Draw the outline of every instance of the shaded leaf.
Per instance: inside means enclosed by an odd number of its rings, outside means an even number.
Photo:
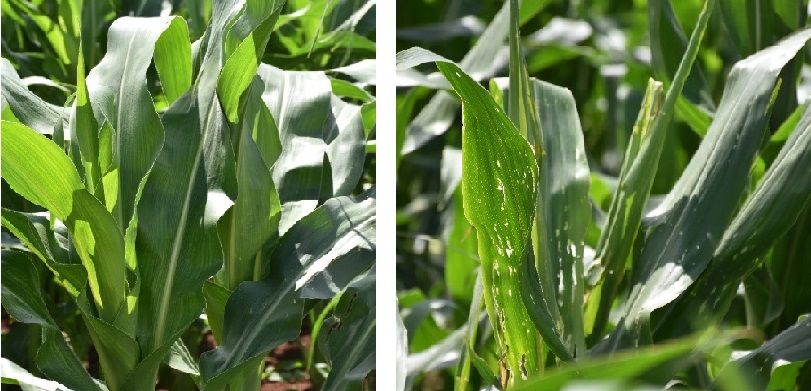
[[[323,389],[347,389],[353,386],[360,386],[363,380],[371,370],[375,369],[375,337],[376,329],[375,292],[376,276],[374,267],[367,274],[347,287],[334,311],[332,316],[323,323],[318,340],[321,351],[331,364],[331,370],[324,384]]]
[[[223,338],[219,347],[201,356],[201,370],[203,390],[221,390],[241,371],[253,365],[255,359],[262,357],[275,347],[298,336],[300,329],[304,298],[329,298],[346,287],[354,278],[369,268],[374,260],[375,242],[375,207],[374,190],[361,197],[339,197],[332,199],[298,222],[281,238],[278,246],[270,257],[281,272],[272,274],[262,281],[241,283],[232,294],[226,306]]]

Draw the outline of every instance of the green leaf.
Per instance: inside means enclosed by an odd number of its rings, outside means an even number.
[[[567,89],[526,77],[510,79],[510,87],[505,93],[505,107],[511,111],[517,106],[524,106],[514,114],[523,128],[534,149],[540,172],[540,181],[532,236],[537,272],[532,273],[537,279],[522,278],[522,290],[535,297],[523,297],[537,328],[558,357],[569,360],[574,356],[575,346],[579,352],[585,351],[582,318],[583,296],[582,263],[584,240],[591,214],[588,192],[589,171],[578,117],[573,96]],[[522,63],[511,73],[526,74]],[[562,350],[561,341],[568,341],[568,348]],[[573,283],[563,285],[560,278]],[[515,90],[525,90],[522,94],[515,95]],[[505,79],[496,79],[496,83],[503,83]]]
[[[631,283],[636,286],[630,297],[627,317],[632,320],[674,300],[696,279],[709,262],[746,188],[749,170],[763,138],[766,126],[765,119],[772,101],[773,89],[779,70],[811,37],[811,30],[802,30],[775,46],[738,63],[733,69],[715,120],[699,149],[672,191],[654,213],[661,223],[652,230],[641,256],[640,269]],[[749,117],[747,113],[763,113]]]
[[[750,353],[727,366],[741,366],[753,377],[764,378],[763,374],[770,374],[773,364],[778,360],[789,362],[799,362],[811,359],[811,317],[805,317],[794,325],[768,341]],[[731,372],[735,372],[730,368],[724,367],[717,377],[721,382],[725,377],[732,376]],[[768,380],[764,379],[763,384],[767,384]]]
[[[205,145],[199,119],[199,108],[192,94],[187,93],[170,106],[162,119],[165,129],[165,142],[146,181],[137,210],[138,232],[135,244],[138,261],[137,269],[141,286],[138,301],[138,341],[143,357],[161,348],[168,348],[194,319],[201,313],[204,302],[202,291],[203,283],[221,267],[221,252],[214,222],[205,217],[207,172],[203,157]]]
[[[805,20],[807,16],[807,0],[798,0],[775,2],[769,2],[750,0],[721,0],[719,9],[733,51],[737,51],[739,57],[746,57],[777,43],[780,39],[805,26]],[[777,95],[770,122],[771,129],[776,129],[796,109],[798,101],[797,86],[796,80],[800,74],[802,64],[808,62],[801,59],[791,61],[782,68],[780,78],[784,81]]]
[[[614,355],[609,358],[582,361],[570,366],[563,367],[532,379],[512,389],[515,390],[554,391],[566,389],[566,385],[575,380],[610,380],[615,379],[623,381],[637,377],[666,363],[680,358],[684,358],[718,344],[712,340],[719,338],[717,336],[704,339],[691,338],[657,346],[653,346]],[[620,388],[626,389],[626,385]]]
[[[285,1],[269,0],[262,1],[258,0],[247,2],[240,15],[232,23],[226,34],[225,49],[228,57],[223,65],[217,87],[217,92],[223,107],[224,112],[231,123],[236,122],[238,107],[243,91],[249,87],[255,76],[271,32]]]
[[[230,133],[217,93],[219,79],[226,59],[225,40],[227,28],[240,13],[245,6],[244,2],[237,0],[225,0],[213,5],[211,21],[196,51],[197,56],[193,59],[194,69],[200,69],[194,84],[194,88],[199,114],[199,122],[204,141],[203,155],[206,169],[207,187],[209,192],[208,197],[212,206],[207,218],[214,221],[218,220],[237,196],[237,184],[235,180],[235,162]],[[212,207],[219,200],[221,205]]]
[[[793,363],[780,363],[783,365],[777,365],[772,372],[767,389],[767,391],[776,391],[790,389],[798,384],[798,375],[800,374],[803,367],[806,363],[804,362],[797,362]]]
[[[183,88],[174,76],[181,80],[185,68],[182,61],[178,63],[178,75],[165,69],[175,65],[171,57],[166,57],[171,52],[179,58],[183,57],[182,50],[188,50],[189,46],[180,43],[188,34],[185,21],[179,17],[144,18],[124,17],[113,22],[108,32],[108,51],[99,64],[91,71],[86,80],[92,106],[99,124],[108,121],[114,130],[112,153],[113,167],[118,169],[118,189],[105,189],[105,193],[112,192],[118,195],[114,214],[119,226],[119,231],[123,234],[134,214],[139,187],[160,150],[163,139],[163,126],[154,106],[145,82],[147,70],[154,54],[162,72],[166,78],[165,82],[172,94]],[[156,43],[163,35],[167,35],[158,48],[162,51],[156,52]],[[157,54],[162,54],[161,61],[157,60]]]
[[[75,389],[100,390],[88,373],[83,368],[80,360],[69,346],[47,309],[40,287],[37,270],[26,255],[22,252],[2,250],[2,268],[5,274],[2,283],[2,305],[13,318],[20,322],[37,324],[42,326],[42,343],[36,356],[37,365],[45,375]],[[3,372],[4,378],[8,372],[4,368]]]
[[[603,337],[610,312],[620,283],[625,273],[626,260],[630,256],[657,171],[657,165],[666,137],[667,126],[653,127],[660,114],[663,96],[662,83],[649,79],[644,99],[628,145],[626,149],[623,164],[617,186],[613,194],[607,220],[598,240],[592,278],[599,280],[600,300],[592,303],[598,306],[594,326],[590,337],[592,344]]]
[[[467,326],[462,326],[428,348],[418,353],[410,354],[406,362],[406,366],[408,374],[406,381],[406,389],[411,389],[412,384],[417,376],[421,373],[435,371],[447,368],[452,367],[466,348],[464,343]]]
[[[80,153],[82,165],[84,169],[84,184],[98,199],[103,200],[103,185],[99,186],[101,182],[102,169],[107,167],[100,167],[99,152],[99,127],[90,104],[85,73],[85,61],[80,47],[77,69],[77,86],[75,106],[73,119],[70,123],[71,138],[75,138]],[[112,147],[105,145],[106,149]]]
[[[99,361],[106,383],[111,390],[125,389],[123,385],[126,378],[130,376],[139,361],[139,351],[138,344],[132,337],[116,326],[87,314],[83,319],[99,355]],[[142,377],[139,381],[144,385],[149,382]],[[82,313],[89,314],[88,309],[82,308]],[[147,389],[142,386],[141,390]]]
[[[691,293],[676,304],[680,314],[688,313],[692,319],[704,321],[712,319],[726,312],[741,280],[755,269],[759,258],[765,255],[779,238],[792,227],[811,198],[811,179],[808,175],[808,163],[811,158],[811,110],[806,110],[797,126],[753,193],[748,197],[733,221],[729,223],[713,255],[712,262],[699,281],[690,289]],[[810,39],[811,30],[805,30]]]
[[[244,282],[232,293],[225,310],[225,325],[221,345],[216,349],[202,355],[200,367],[204,390],[220,390],[245,368],[252,367],[256,358],[262,357],[275,347],[298,336],[300,331],[304,298],[330,298],[349,284],[354,278],[368,269],[374,261],[375,208],[374,191],[358,198],[340,197],[332,199],[298,222],[282,237],[270,260],[278,265],[279,271],[258,282]]]
[[[519,131],[528,141],[534,149],[536,160],[540,160],[544,144],[540,139],[541,133],[537,107],[533,103],[534,96],[530,86],[530,81],[523,55],[520,39],[520,32],[518,16],[518,2],[514,0],[509,0],[509,30],[508,37],[510,51],[509,72],[509,89],[504,100],[504,107],[510,119]]]
[[[445,133],[452,123],[458,108],[458,101],[451,95],[446,92],[438,92],[426,105],[409,125],[403,146],[402,153],[407,154],[416,150],[434,138]],[[459,65],[462,70],[480,80],[493,76],[494,60],[502,49],[504,39],[509,31],[509,3],[505,2],[476,43],[465,56]],[[527,9],[532,11],[520,16],[522,20],[526,21],[542,7]],[[398,70],[402,69],[398,64]]]
[[[780,294],[780,290],[770,272],[766,269],[756,269],[753,273],[747,276],[743,281],[744,286],[747,326],[753,328],[764,329],[766,325],[778,317],[783,310],[782,298]]]
[[[721,0],[719,8],[725,24],[730,34],[729,38],[734,42],[741,57],[745,57],[755,53],[766,47],[769,43],[766,39],[767,34],[771,33],[768,28],[768,21],[771,17],[769,4],[756,1],[746,0]]]
[[[406,93],[405,97],[398,97],[398,102],[396,120],[396,167],[399,172],[400,163],[403,153],[403,147],[405,142],[409,121],[413,116],[413,112],[418,100],[429,92],[424,88],[413,88]]]
[[[406,50],[401,51],[396,54],[396,69],[398,72],[407,70],[428,62],[436,62],[438,61],[447,62],[451,61],[432,52],[420,47],[413,47]]]
[[[376,141],[369,135],[375,136],[376,124],[376,100],[372,100],[372,101],[365,103],[361,106],[361,113],[365,137],[367,141],[367,154],[369,151],[368,147],[371,145],[376,146]],[[376,150],[372,150],[371,153],[376,153]],[[333,91],[335,94],[334,88]]]
[[[2,143],[4,150],[2,155],[3,177],[15,191],[27,199],[50,210],[55,217],[64,221],[72,235],[73,242],[86,270],[94,300],[102,317],[110,322],[114,321],[125,298],[126,284],[124,256],[124,242],[112,217],[95,197],[85,190],[70,160],[54,143],[24,125],[3,121]]]
[[[88,390],[99,391],[108,389],[101,382],[91,377],[84,368],[82,363],[65,338],[62,331],[55,328],[43,328],[42,333],[42,344],[39,348],[35,358],[37,365],[41,372],[50,378],[77,390]]]
[[[806,238],[811,237],[811,203],[807,203],[805,209],[801,214],[792,228],[776,243],[768,266],[777,280],[784,306],[783,311],[777,321],[772,324],[771,328],[772,332],[785,329],[794,323],[796,319],[804,314],[811,312],[807,298],[811,291],[811,285],[804,284],[804,277],[811,272],[811,262],[808,261],[811,256],[811,251],[808,250],[811,244]]]
[[[107,22],[109,16],[113,14],[113,4],[105,1],[103,2],[82,2],[81,27],[81,37],[83,53],[83,61],[87,64],[91,66],[98,63],[99,59],[99,49],[98,36],[102,30],[101,26]]]
[[[406,362],[408,354],[408,345],[407,331],[403,323],[403,319],[400,315],[398,302],[397,307],[396,330],[397,336],[395,359],[395,372],[396,380],[395,391],[405,391],[405,386],[407,374],[406,367]]]
[[[191,375],[199,387],[199,369],[197,364],[182,339],[178,339],[172,346],[169,354],[163,361],[172,368],[181,372]]]
[[[17,384],[23,386],[25,391],[72,391],[59,383],[39,378],[35,376],[9,359],[2,357],[0,360],[0,370],[4,384]]]
[[[331,182],[331,196],[350,195],[361,175],[365,151],[365,139],[360,107],[342,101],[332,94],[330,81],[323,72],[308,72],[284,71],[264,64],[259,67],[258,73],[266,85],[263,98],[277,124],[281,141],[285,147],[273,168],[273,177],[282,203],[301,200],[319,200],[322,181]],[[329,177],[322,178],[324,173],[323,156],[325,152],[329,159]]]
[[[225,276],[228,289],[235,289],[240,282],[259,280],[262,276],[264,268],[261,251],[266,241],[278,233],[281,207],[278,195],[271,176],[270,166],[274,163],[266,163],[252,136],[261,132],[272,130],[267,124],[272,121],[261,98],[264,86],[260,79],[256,77],[251,87],[244,97],[244,109],[235,133],[236,179],[239,185],[239,192],[233,206],[218,223],[225,259]]]
[[[497,381],[487,365],[482,365],[484,360],[475,354],[474,348],[479,337],[479,329],[482,307],[483,289],[480,270],[478,268],[475,272],[476,277],[474,283],[472,296],[466,325],[467,331],[465,337],[465,344],[467,348],[462,350],[462,356],[456,370],[456,375],[455,390],[461,391],[465,391],[470,381],[470,366],[472,364],[483,378],[493,380],[492,383],[496,385]]]
[[[573,95],[569,90],[536,80],[531,80],[534,102],[541,119],[539,133],[533,136],[542,143],[543,157],[538,163],[540,170],[539,194],[536,200],[535,226],[539,228],[541,235],[536,239],[533,232],[533,248],[536,252],[535,267],[548,275],[540,277],[542,281],[551,279],[555,283],[544,287],[544,294],[556,292],[560,282],[564,288],[559,297],[549,303],[562,302],[560,311],[563,321],[562,328],[564,339],[570,341],[569,349],[577,357],[585,353],[583,316],[584,276],[583,264],[584,241],[591,215],[591,205],[588,197],[589,171],[582,133]],[[557,281],[558,271],[562,281]]]
[[[675,14],[670,0],[655,0],[647,3],[651,46],[652,67],[656,78],[668,85],[674,80],[681,59],[688,46],[688,40]],[[716,110],[705,76],[698,64],[693,63],[684,86],[683,95],[676,103],[676,114],[682,118],[700,135],[704,136],[712,120],[708,114]]]
[[[192,77],[192,69],[191,46],[188,29],[184,20],[174,17],[171,22],[171,26],[165,30],[155,42],[154,57],[154,63],[168,104],[172,103],[191,87]],[[184,28],[177,28],[181,23]]]
[[[445,282],[452,297],[459,302],[465,303],[469,302],[476,278],[476,270],[478,266],[477,239],[470,223],[464,214],[462,187],[457,185],[452,197],[452,207],[450,211],[453,221],[447,241],[445,268],[446,266]],[[459,176],[461,181],[461,151],[453,150],[455,152],[459,152]],[[448,158],[456,153],[447,153],[451,150],[446,150],[443,158]]]
[[[564,343],[558,326],[550,311],[553,306],[557,306],[556,302],[550,303],[546,301],[538,273],[534,263],[525,261],[524,269],[522,270],[521,283],[521,296],[528,313],[536,328],[543,338],[549,348],[556,356],[565,361],[573,361],[573,356]]]
[[[470,357],[473,364],[482,379],[483,384],[493,386],[497,389],[501,389],[501,385],[498,378],[489,367],[484,359],[478,356],[472,348],[468,344],[467,349],[467,353]]]
[[[67,156],[55,143],[38,134],[32,129],[22,124],[3,121],[2,143],[4,147],[3,160],[3,177],[16,192],[35,204],[42,206],[51,211],[58,219],[65,220],[71,214],[74,208],[73,201],[73,193],[84,188],[76,170]],[[25,164],[29,162],[37,162],[37,164]]]
[[[772,243],[781,236],[793,225],[803,207],[811,198],[811,178],[807,176],[811,154],[811,110],[806,109],[795,129],[753,193],[746,201],[726,231],[716,253],[719,260],[717,265],[724,268],[740,264],[740,259],[754,259],[768,251]],[[806,35],[811,40],[811,28]]]
[[[373,99],[369,93],[357,85],[347,81],[339,79],[331,78],[330,80],[332,88],[332,92],[337,96],[341,97],[345,97],[358,100],[364,102],[368,102]]]
[[[2,96],[8,103],[11,110],[22,123],[42,134],[52,134],[56,125],[60,120],[63,110],[62,108],[48,103],[44,101],[33,93],[29,91],[20,79],[18,73],[7,59],[3,58],[0,62],[0,73],[2,76]]]
[[[538,370],[538,361],[526,359],[534,356],[537,349],[534,329],[519,294],[521,266],[533,216],[538,172],[532,150],[503,111],[483,88],[453,63],[438,62],[437,66],[462,99],[463,115],[463,177],[462,181],[465,215],[476,229],[482,265],[485,303],[501,349],[506,355],[507,366],[512,375],[510,385],[518,377],[525,378]]]
[[[323,386],[324,389],[348,389],[352,387],[359,387],[369,372],[375,368],[375,336],[376,332],[375,289],[375,272],[374,267],[367,274],[347,287],[334,311],[332,316],[323,323],[318,340],[320,350],[331,365],[331,370]]]
[[[0,214],[3,226],[24,243],[28,249],[43,261],[54,274],[57,280],[75,298],[85,287],[87,283],[87,272],[78,259],[72,259],[67,247],[69,243],[65,227],[56,225],[55,229],[51,229],[51,223],[47,217],[39,214],[23,213],[4,208]]]
[[[39,285],[39,275],[26,254],[18,251],[2,250],[2,267],[6,275],[2,284],[2,305],[15,320],[25,323],[31,323],[43,326],[56,328],[55,322],[48,311]]]
[[[216,340],[221,341],[222,339],[226,304],[232,292],[214,282],[206,281],[203,288],[203,292],[206,302],[206,313],[209,325]]]

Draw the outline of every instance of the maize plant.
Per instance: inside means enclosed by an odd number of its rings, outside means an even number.
[[[520,26],[550,20],[546,2],[507,0],[460,63],[418,46],[397,53],[402,87],[414,87],[400,97],[400,114],[407,117],[398,123],[400,176],[412,178],[399,190],[413,201],[402,205],[400,262],[424,262],[440,276],[400,273],[401,341],[403,362],[401,389],[428,389],[444,378],[444,389],[561,390],[587,381],[589,389],[634,389],[639,386],[737,390],[802,389],[810,383],[811,297],[797,273],[808,275],[811,259],[799,252],[810,232],[807,217],[811,203],[811,111],[799,69],[807,69],[807,2],[753,3],[719,0],[684,2],[678,10],[693,17],[689,38],[670,0],[659,0],[633,6],[644,19],[650,57],[641,73],[637,60],[623,60],[615,44],[602,43],[599,29],[611,29],[601,12],[613,8],[606,1],[598,8],[570,1],[568,14],[594,18],[588,21],[556,17],[525,40]],[[608,100],[610,124],[621,128],[603,145],[590,141],[582,123],[595,127],[593,107],[577,107],[590,96],[530,76],[532,71],[584,81],[570,69],[585,69],[581,62],[571,66],[555,47],[600,67],[602,106]],[[712,76],[724,85],[714,95],[699,55],[710,53],[721,61],[719,47],[734,53],[727,66],[715,66]],[[415,166],[440,164],[439,187],[413,173]],[[419,220],[433,208],[443,226],[438,232]],[[621,81],[637,89],[637,98],[621,100],[617,90]],[[705,49],[712,28],[729,36]],[[639,113],[622,128],[619,114],[632,110]],[[421,106],[430,88],[442,90]],[[412,27],[405,36],[419,36],[423,27]],[[434,62],[440,74],[423,74]],[[461,102],[461,130],[454,118]],[[696,147],[682,145],[683,132]],[[558,62],[557,74],[544,70]],[[594,33],[595,49],[585,42]],[[495,77],[505,69],[509,77]],[[479,83],[489,80],[489,91]]]
[[[160,374],[163,388],[212,390],[258,390],[267,373],[265,359],[274,348],[299,337],[305,318],[313,338],[307,348],[311,381],[324,389],[370,389],[369,373],[374,369],[375,301],[375,190],[368,166],[374,155],[374,97],[368,92],[367,76],[350,71],[375,44],[360,33],[360,22],[374,16],[374,2],[347,5],[257,0],[216,0],[207,6],[193,2],[173,11],[171,2],[88,2],[68,0],[51,2],[4,1],[2,79],[2,171],[3,187],[2,306],[15,323],[28,324],[29,357],[3,357],[2,383],[19,384],[25,389],[70,390],[154,390]],[[200,340],[202,329],[210,330],[217,347],[200,355],[188,345]],[[28,67],[36,56],[29,51],[32,44],[46,54],[59,53],[41,67]],[[96,378],[83,367],[91,344],[101,366]],[[168,383],[162,374],[168,371],[186,382]],[[52,92],[55,85],[67,96],[42,92],[37,79]],[[10,22],[16,41],[4,33]],[[57,7],[59,16],[53,18],[47,7]],[[351,54],[352,41],[357,39],[359,49]],[[106,49],[97,39],[106,37]]]

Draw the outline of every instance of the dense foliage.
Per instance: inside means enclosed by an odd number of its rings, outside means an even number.
[[[224,0],[153,1],[13,0],[2,3],[2,303],[3,307],[2,382],[31,390],[153,390],[157,388],[176,390],[257,390],[264,382],[286,380],[315,389],[372,389],[375,360],[375,192],[374,1]],[[283,344],[299,354],[291,358],[267,355]]]
[[[519,389],[523,390],[673,388],[740,390],[797,390],[811,385],[811,294],[805,281],[811,273],[811,218],[811,113],[808,109],[811,74],[807,1],[756,2],[734,0],[570,1],[459,1],[398,5],[398,116],[397,259],[402,389]]]

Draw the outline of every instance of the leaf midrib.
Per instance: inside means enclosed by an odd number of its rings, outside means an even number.
[[[170,294],[174,284],[176,270],[180,252],[183,242],[191,197],[196,181],[196,172],[198,169],[205,143],[206,131],[199,143],[190,175],[189,185],[187,187],[177,231],[174,239],[166,280],[158,309],[158,319],[156,327],[155,340],[159,342],[163,339],[170,298]],[[207,129],[214,111],[215,105],[210,104],[203,129]]]
[[[123,235],[125,231],[124,226],[123,207],[124,209],[123,200],[124,196],[121,166],[121,158],[122,150],[121,145],[122,119],[123,107],[122,102],[124,94],[124,86],[128,78],[129,73],[131,49],[135,40],[135,34],[133,34],[128,45],[123,65],[123,73],[122,82],[119,86],[116,114],[116,127],[115,131],[116,137],[116,146],[118,149],[116,156],[116,166],[119,170],[118,173],[119,177],[118,184],[118,199],[117,218],[120,231]]]

